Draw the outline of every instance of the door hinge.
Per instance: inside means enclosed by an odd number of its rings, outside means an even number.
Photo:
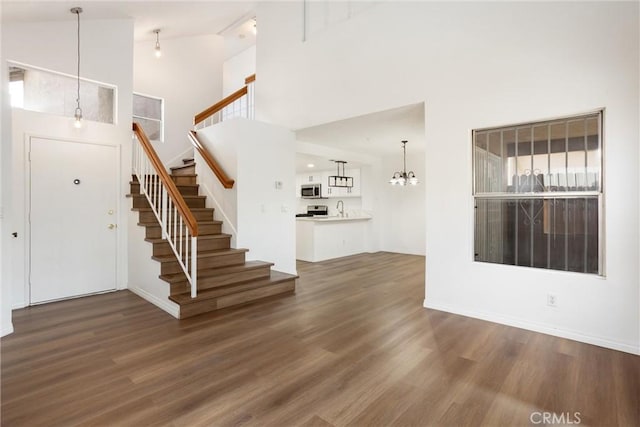
[[[29,151],[28,154],[28,160],[30,163],[31,159],[31,151]]]

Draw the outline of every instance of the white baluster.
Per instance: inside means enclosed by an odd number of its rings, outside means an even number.
[[[191,262],[191,297],[194,298],[197,296],[197,237],[191,237],[191,255],[192,253]]]
[[[162,210],[160,210],[160,214],[162,219],[162,224],[163,234],[165,239],[169,240],[169,236],[167,230],[168,230],[167,223],[167,216],[162,214]],[[161,209],[163,209],[166,205],[167,207],[167,193],[163,186],[162,188],[162,202]]]

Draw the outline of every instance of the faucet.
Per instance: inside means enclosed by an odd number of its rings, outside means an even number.
[[[337,208],[341,217],[344,217],[344,204],[342,200],[339,200],[337,203],[336,210]]]

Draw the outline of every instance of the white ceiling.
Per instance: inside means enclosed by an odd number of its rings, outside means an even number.
[[[309,172],[311,175],[315,171],[325,171],[329,170],[333,171],[337,171],[337,165],[330,159],[309,154],[303,153],[296,153],[296,173],[304,173]],[[363,163],[352,161],[348,161],[345,166],[346,169],[353,168],[357,168],[362,167]],[[342,159],[334,159],[337,160],[344,160]],[[312,167],[309,166],[311,163]]]
[[[297,140],[340,149],[355,153],[365,154],[380,157],[401,153],[402,148],[401,140],[407,140],[407,155],[424,152],[425,143],[424,110],[424,104],[420,103],[325,124],[296,131]],[[308,171],[307,163],[314,163],[317,170],[326,170],[336,167],[330,160],[298,153],[296,160],[296,172]],[[347,166],[359,166],[353,162]]]
[[[74,20],[75,16],[69,10],[77,5],[84,9],[80,19],[116,19],[131,18],[135,19],[134,30],[134,41],[155,40],[153,29],[161,28],[160,39],[222,33],[227,37],[234,38],[234,44],[240,43],[246,48],[256,43],[251,26],[246,26],[246,21],[255,15],[256,1],[133,1],[93,1],[89,0],[75,1],[13,1],[2,0],[2,22],[36,22]],[[238,37],[242,33],[244,37]]]
[[[134,41],[155,40],[154,29],[161,29],[160,40],[174,38],[208,34],[219,34],[225,37],[225,56],[229,57],[255,44],[256,37],[253,31],[256,1],[124,1],[97,1],[87,0],[77,1],[53,0],[47,1],[1,0],[2,23],[17,22],[71,21],[76,18],[68,9],[77,6],[83,7],[82,20],[134,18]],[[407,153],[424,152],[424,105],[420,103],[298,130],[296,134],[298,140],[354,152],[367,154],[380,157],[400,152],[402,140],[408,140]],[[307,163],[314,163],[316,170],[332,169],[335,165],[327,159],[299,154],[296,167],[297,171],[308,170]],[[347,166],[360,166],[352,162]]]

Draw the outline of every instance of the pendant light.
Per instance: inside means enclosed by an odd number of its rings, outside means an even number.
[[[395,185],[399,185],[404,186],[408,184],[413,185],[417,185],[419,181],[416,177],[413,171],[406,172],[406,145],[408,141],[404,140],[402,142],[403,153],[404,165],[402,172],[395,172],[389,182],[390,184]]]
[[[336,187],[349,188],[353,187],[353,177],[345,176],[345,167],[346,161],[338,160],[331,160],[336,163],[337,169],[337,175],[331,176],[328,177],[328,187]],[[342,172],[340,169],[342,166]]]
[[[80,14],[84,10],[80,7],[75,7],[70,9],[70,12],[77,15],[77,90],[76,107],[74,115],[74,128],[82,128],[82,118],[83,120],[82,110],[80,106]]]
[[[152,31],[156,34],[156,42],[154,50],[154,53],[156,58],[160,58],[162,56],[162,52],[160,47],[159,38],[160,29],[156,29]]]

